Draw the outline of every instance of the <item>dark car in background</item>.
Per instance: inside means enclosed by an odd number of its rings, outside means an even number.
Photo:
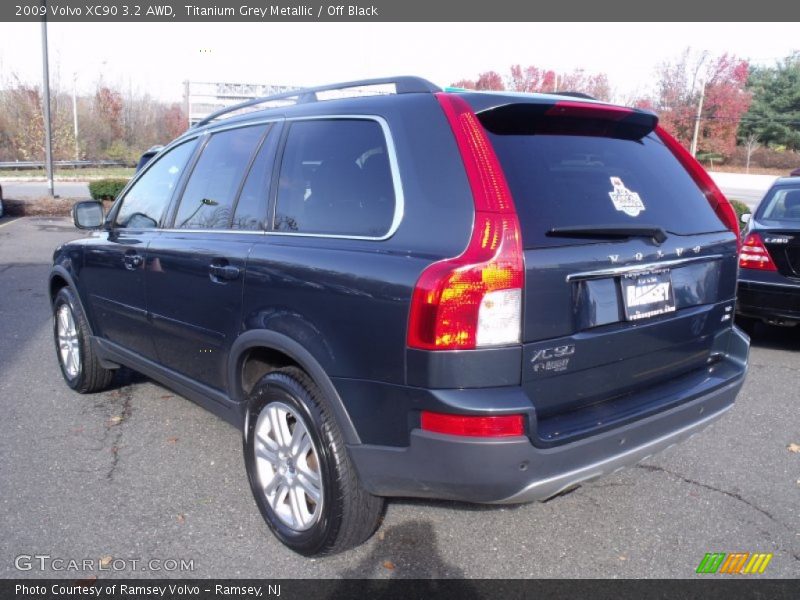
[[[163,149],[163,145],[154,145],[144,152],[140,157],[137,163],[136,170],[137,173],[143,169],[149,162],[159,151]]]
[[[447,92],[420,78],[404,77],[312,88],[246,103],[212,115],[163,149],[137,173],[106,216],[98,203],[78,203],[75,224],[95,233],[56,249],[50,281],[56,347],[65,382],[78,393],[101,391],[121,364],[142,372],[227,419],[243,432],[245,465],[257,506],[276,537],[303,555],[339,551],[365,541],[380,522],[384,497],[410,496],[487,503],[518,503],[549,498],[644,459],[704,429],[730,409],[746,375],[749,340],[733,323],[739,232],[735,212],[705,171],[649,112],[561,95]],[[390,85],[395,93],[320,99],[321,91]],[[226,113],[292,97],[297,103],[223,118]]]
[[[739,321],[756,320],[775,325],[793,326],[800,322],[800,177],[787,177],[776,180],[747,222],[740,255],[740,269],[737,299],[737,314]]]

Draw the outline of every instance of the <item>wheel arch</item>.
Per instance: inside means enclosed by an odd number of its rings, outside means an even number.
[[[64,287],[68,287],[72,290],[80,309],[86,317],[87,325],[92,336],[94,335],[94,329],[88,312],[87,312],[80,294],[72,276],[67,269],[60,265],[55,265],[50,273],[48,280],[48,296],[52,307],[54,301],[59,291]]]
[[[306,372],[321,390],[328,401],[346,444],[360,444],[360,439],[341,398],[328,375],[312,354],[296,341],[282,334],[267,330],[251,330],[240,335],[232,345],[228,362],[228,377],[229,397],[241,406],[246,421],[247,417],[246,401],[250,390],[264,374],[285,366],[295,365]]]
[[[64,287],[71,287],[75,289],[70,276],[63,267],[55,267],[49,276],[48,287],[50,303],[53,303],[58,292]]]

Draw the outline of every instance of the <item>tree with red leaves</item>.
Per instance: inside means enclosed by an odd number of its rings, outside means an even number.
[[[704,97],[697,148],[703,153],[716,153],[729,156],[735,151],[737,130],[742,117],[749,108],[751,97],[745,88],[748,76],[748,62],[726,53],[713,59],[706,52],[694,58],[688,48],[677,60],[663,64],[661,68],[658,95],[654,108],[659,114],[661,125],[689,148],[691,141],[701,92],[704,85]]]
[[[475,89],[480,90],[497,91],[506,89],[502,77],[496,71],[490,71],[480,74],[475,84]]]
[[[451,87],[473,90],[477,89],[476,88],[475,81],[464,79],[455,82],[451,84]]]
[[[164,137],[167,139],[172,139],[184,132],[187,128],[188,121],[187,116],[182,107],[178,104],[173,104],[163,113]]]
[[[118,138],[122,136],[122,114],[123,104],[122,97],[120,93],[105,86],[97,88],[95,99],[95,109],[114,138]]]
[[[523,68],[519,65],[512,65],[511,70],[510,89],[520,92],[532,93],[541,92],[551,92],[556,90],[556,74],[554,71],[536,67],[532,65]]]
[[[581,92],[601,100],[610,100],[610,87],[607,76],[602,73],[596,74],[588,73],[581,69],[558,75],[554,70],[542,68],[531,65],[524,67],[520,65],[512,65],[510,69],[510,76],[505,82],[500,74],[494,71],[489,71],[481,74],[477,80],[461,80],[453,84],[454,87],[479,90],[506,90],[529,93],[550,93],[561,91]]]
[[[597,99],[606,101],[610,100],[611,92],[609,82],[606,74],[602,73],[595,74],[587,73],[582,69],[577,70],[567,73],[557,78],[558,87],[557,91],[568,91],[585,93]]]

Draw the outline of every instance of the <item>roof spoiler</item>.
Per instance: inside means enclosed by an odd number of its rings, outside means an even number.
[[[559,100],[554,102],[512,103],[486,109],[477,114],[484,127],[492,133],[503,135],[531,135],[540,134],[581,135],[638,140],[653,132],[658,124],[658,117],[650,111],[630,108],[601,103],[572,100]]]

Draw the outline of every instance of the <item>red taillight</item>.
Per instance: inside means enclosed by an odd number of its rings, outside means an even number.
[[[745,239],[741,247],[739,257],[739,267],[744,268],[769,271],[776,271],[777,269],[772,259],[759,234],[755,233],[750,233]]]
[[[446,414],[427,411],[423,411],[421,415],[421,428],[426,431],[454,435],[476,437],[507,437],[524,435],[524,423],[522,415],[481,416]]]
[[[725,226],[735,234],[738,242],[740,233],[738,219],[735,211],[730,203],[699,162],[672,136],[659,126],[656,130],[657,135],[661,138],[665,145],[689,173],[707,199],[712,208]]]
[[[460,256],[436,262],[425,269],[417,282],[412,298],[407,342],[410,347],[431,350],[472,349],[478,347],[516,343],[520,340],[524,268],[520,229],[512,197],[498,160],[481,124],[466,102],[458,96],[441,93],[436,95],[452,129],[463,161],[473,196],[475,216],[471,238],[466,249]]]

